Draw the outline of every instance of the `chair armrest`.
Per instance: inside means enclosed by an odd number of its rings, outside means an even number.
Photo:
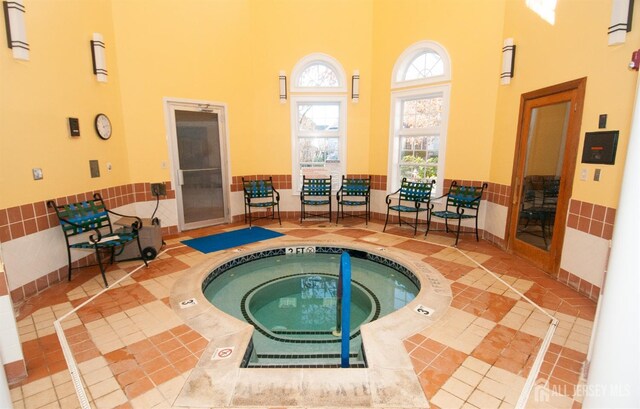
[[[126,217],[136,219],[131,225],[131,227],[135,232],[143,227],[143,223],[140,217],[122,214],[108,209],[105,205],[104,210],[109,214],[113,214],[122,217]],[[98,193],[93,194],[94,200],[98,201],[103,202],[103,200],[100,194]]]
[[[102,240],[102,235],[99,229],[95,228],[86,228],[88,227],[73,222],[65,218],[58,216],[60,222],[63,222],[79,229],[83,232],[87,232],[92,230],[96,233],[89,236],[89,241],[90,241],[94,244],[96,244]]]
[[[389,205],[391,204],[391,196],[398,194],[400,192],[401,188],[400,188],[394,192],[391,193],[386,196],[385,200],[388,206]]]
[[[278,191],[273,187],[272,188],[272,189],[275,194],[276,202],[279,202],[280,200],[280,195]]]

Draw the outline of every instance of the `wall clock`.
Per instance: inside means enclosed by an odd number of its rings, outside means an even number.
[[[107,115],[101,113],[95,116],[95,128],[98,136],[104,140],[108,140],[111,137],[112,131],[111,123]]]

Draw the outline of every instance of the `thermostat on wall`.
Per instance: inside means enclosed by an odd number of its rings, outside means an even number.
[[[69,130],[70,136],[75,137],[80,136],[79,122],[79,118],[75,118],[69,117],[68,120]]]

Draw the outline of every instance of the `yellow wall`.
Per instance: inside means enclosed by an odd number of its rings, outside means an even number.
[[[0,209],[8,207],[128,183],[129,175],[126,141],[121,111],[110,0],[69,0],[63,1],[25,0],[27,38],[31,46],[30,61],[26,62],[13,59],[11,50],[6,45],[4,25],[0,33],[0,125]],[[101,32],[107,45],[106,56],[109,72],[109,83],[98,83],[92,71],[90,40],[94,32]],[[94,129],[94,116],[101,112],[109,115],[113,128],[113,135],[110,141],[99,140]],[[67,126],[67,117],[79,117],[81,137],[70,138]],[[100,160],[101,178],[90,179],[89,159]],[[33,167],[43,168],[44,179],[35,182],[32,177]],[[111,162],[114,168],[110,173],[106,168],[106,162]]]
[[[291,173],[290,136],[290,102],[283,105],[278,102],[278,72],[284,69],[289,77],[296,62],[312,52],[325,52],[340,61],[348,77],[358,68],[361,76],[361,98],[359,104],[348,103],[348,173],[387,174],[391,72],[398,57],[406,48],[420,40],[435,40],[447,49],[452,61],[452,80],[445,177],[510,184],[511,178],[520,94],[581,77],[588,77],[581,135],[597,128],[598,114],[608,113],[608,129],[620,129],[617,163],[613,166],[580,165],[576,175],[585,167],[592,177],[594,168],[602,168],[601,182],[575,180],[573,198],[616,208],[627,142],[637,74],[626,68],[632,50],[637,46],[640,35],[638,16],[625,46],[608,47],[606,35],[611,5],[609,0],[559,0],[555,26],[550,26],[518,0],[469,1],[465,0],[181,0],[25,0],[27,33],[32,47],[30,62],[15,61],[7,47],[0,54],[0,126],[0,208],[127,183],[167,180],[172,177],[162,163],[169,163],[163,96],[222,102],[228,105],[231,175]],[[101,31],[107,44],[109,83],[100,85],[91,72],[90,35]],[[509,86],[499,86],[502,40],[513,36],[517,45],[515,76]],[[99,112],[110,114],[115,134],[109,142],[99,141],[93,129],[93,117]],[[69,138],[66,117],[79,117],[82,137]],[[89,178],[88,159],[100,159],[102,178]],[[43,167],[44,181],[32,181],[31,168]],[[114,164],[111,172],[106,171],[106,161]]]
[[[626,68],[633,50],[637,49],[640,38],[640,13],[636,11],[633,26],[635,30],[627,34],[626,45],[607,46],[607,28],[610,23],[611,1],[585,0],[577,1],[559,0],[556,11],[555,25],[550,25],[526,7],[524,1],[506,1],[504,37],[513,37],[517,46],[515,69],[515,75],[510,85],[499,87],[496,121],[491,168],[491,178],[495,183],[510,184],[521,94],[556,84],[587,76],[587,82],[580,142],[573,192],[574,199],[617,208],[625,154],[628,141],[637,73]],[[580,163],[585,132],[597,130],[599,114],[608,114],[607,129],[620,129],[617,160],[615,165],[589,165]],[[579,181],[580,171],[584,168],[588,170],[591,181]],[[596,168],[602,169],[600,182],[595,182],[591,179]]]
[[[416,42],[423,40],[435,41],[445,47],[451,59],[452,74],[451,99],[446,151],[445,173],[447,178],[479,180],[489,180],[496,97],[499,80],[504,1],[436,0],[432,1],[410,0],[376,0],[374,4],[374,29],[373,33],[374,55],[374,66],[373,104],[371,120],[371,174],[386,174],[389,141],[390,93],[391,75],[395,63],[404,50]]]
[[[170,97],[223,102],[228,105],[231,174],[291,174],[290,103],[280,105],[278,97],[278,73],[284,69],[289,78],[296,62],[310,53],[321,52],[332,56],[341,62],[348,76],[348,83],[354,69],[360,69],[363,96],[368,90],[367,83],[371,81],[371,0],[343,1],[308,1],[285,0],[269,2],[259,0],[181,1],[178,8],[175,1],[113,1],[114,24],[117,35],[125,127],[130,136],[131,176],[134,181],[166,180],[170,178],[169,171],[161,169],[161,162],[169,160],[162,98]],[[348,103],[348,171],[365,173],[368,169],[369,105],[372,98],[368,95],[356,105]],[[144,151],[144,161],[135,158]]]

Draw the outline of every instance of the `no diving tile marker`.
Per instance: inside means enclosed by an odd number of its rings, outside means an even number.
[[[235,347],[220,347],[215,350],[213,356],[212,354],[211,360],[217,360],[226,359],[232,356],[234,348]]]
[[[425,306],[420,304],[421,305],[416,306],[414,309],[415,312],[421,315],[429,317],[429,316],[433,315],[434,311],[434,310]]]

